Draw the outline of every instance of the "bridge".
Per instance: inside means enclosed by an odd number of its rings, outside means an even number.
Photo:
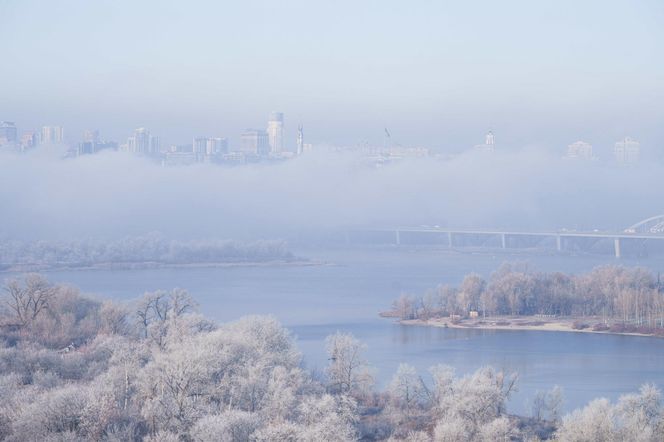
[[[388,243],[398,245],[413,244],[432,244],[445,246],[451,249],[467,247],[505,249],[547,249],[559,252],[587,252],[612,253],[617,258],[621,258],[626,247],[630,253],[641,255],[651,252],[664,252],[664,215],[658,215],[639,222],[621,231],[613,232],[595,230],[587,232],[565,230],[555,231],[518,231],[483,229],[457,229],[425,226],[419,227],[408,227],[365,229],[358,229],[347,231],[346,241],[363,240],[375,243]]]

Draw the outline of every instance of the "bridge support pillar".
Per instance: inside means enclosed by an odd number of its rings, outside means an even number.
[[[501,235],[501,241],[502,249],[506,249],[507,247],[506,239],[506,235],[507,234],[503,233]]]
[[[558,252],[561,252],[562,250],[562,239],[561,235],[557,235],[556,238],[556,248]]]
[[[448,248],[450,248],[450,250],[453,246],[452,232],[447,232],[448,240]]]
[[[400,245],[401,243],[400,235],[400,231],[398,230],[396,230],[395,233],[395,239],[396,245]]]
[[[614,238],[614,247],[615,257],[617,258],[621,258],[621,254],[620,239],[618,238]]]

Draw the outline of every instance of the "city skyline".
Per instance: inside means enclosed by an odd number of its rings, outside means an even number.
[[[24,148],[34,147],[40,144],[64,144],[73,149],[76,145],[78,154],[86,154],[109,148],[132,153],[148,154],[175,153],[189,152],[185,146],[190,146],[192,155],[202,154],[197,161],[204,156],[213,153],[242,153],[263,156],[298,155],[312,149],[313,144],[309,138],[304,143],[302,123],[298,123],[294,133],[285,132],[283,112],[272,111],[268,117],[266,129],[246,129],[238,136],[234,137],[223,134],[193,135],[188,143],[161,142],[161,137],[151,135],[148,129],[141,127],[135,128],[125,143],[107,138],[102,142],[99,129],[86,129],[73,141],[66,137],[63,126],[43,126],[34,130],[22,130],[12,121],[0,121],[0,146],[12,144],[9,140]],[[599,144],[602,155],[598,156],[591,143],[581,140],[568,144],[565,148],[558,146],[548,150],[554,153],[560,151],[565,159],[613,160],[619,163],[637,163],[642,160],[641,140],[628,135],[606,144]],[[448,154],[429,146],[418,146],[393,140],[389,131],[384,127],[383,147],[427,149],[431,154]],[[474,149],[493,153],[496,149],[495,133],[490,129],[484,134],[484,143],[474,145]],[[346,146],[329,143],[313,143],[327,147],[362,148],[379,149],[379,144],[371,144],[363,139],[354,145]],[[645,151],[647,161],[653,160],[658,146],[653,146]],[[500,149],[507,151],[514,151],[520,148],[501,143]],[[469,145],[461,146],[452,153],[460,153],[468,149]],[[89,146],[90,142],[99,143],[99,150]]]
[[[98,125],[109,139],[121,140],[136,127],[144,126],[179,145],[193,136],[224,132],[232,142],[248,127],[261,127],[266,113],[276,109],[288,115],[287,140],[294,139],[298,121],[307,126],[307,136],[318,143],[349,145],[361,143],[381,144],[383,127],[389,127],[393,138],[451,153],[488,128],[499,128],[503,148],[518,148],[536,143],[545,148],[568,145],[571,139],[590,139],[596,147],[609,146],[601,156],[609,155],[616,140],[630,134],[661,151],[664,140],[663,60],[659,55],[663,38],[664,4],[650,0],[625,3],[613,1],[561,2],[536,6],[524,1],[488,2],[477,8],[465,4],[433,3],[412,6],[391,0],[378,6],[343,1],[324,6],[293,0],[281,2],[251,1],[238,4],[197,3],[193,5],[122,1],[94,3],[71,0],[54,3],[10,0],[0,3],[0,12],[5,19],[0,35],[7,42],[5,60],[21,69],[0,69],[0,81],[13,87],[5,89],[0,106],[0,120],[23,121],[22,128],[58,123],[73,134]],[[171,33],[173,22],[189,33]],[[245,32],[248,17],[254,25],[252,33]],[[143,26],[143,17],[150,17],[150,27]],[[335,23],[341,23],[345,30],[341,36]],[[128,34],[117,31],[128,27],[134,30]],[[271,68],[278,59],[279,69]]]
[[[376,125],[370,133],[370,128],[366,128],[365,136],[359,137],[346,143],[333,139],[327,139],[316,132],[316,122],[309,123],[307,118],[292,120],[291,124],[282,126],[283,150],[296,152],[297,146],[298,125],[307,126],[307,140],[319,145],[340,146],[357,146],[366,145],[381,146],[384,142],[384,128],[388,127],[395,143],[402,144],[417,145],[428,148],[437,153],[446,154],[458,153],[464,150],[478,138],[478,134],[484,134],[495,129],[494,125],[477,126],[477,130],[470,132],[451,131],[459,141],[453,144],[442,141],[449,134],[444,134],[428,143],[418,143],[412,139],[405,138],[399,126]],[[645,158],[664,160],[664,134],[653,138],[639,132],[631,131],[612,130],[596,136],[587,135],[589,131],[580,128],[572,132],[557,133],[554,137],[538,137],[536,133],[530,138],[526,138],[527,127],[523,127],[523,134],[511,138],[506,128],[499,127],[501,150],[518,150],[525,147],[536,147],[555,152],[568,145],[573,140],[589,140],[596,148],[596,153],[601,152],[600,158],[614,156],[614,143],[627,137],[637,138],[643,145],[651,146],[650,152],[645,152]],[[236,146],[242,144],[242,133],[255,128],[268,132],[267,127],[260,124],[260,118],[253,118],[254,124],[245,123],[238,132],[233,132],[223,124],[205,131],[194,131],[195,124],[191,126],[191,132],[180,126],[182,135],[168,136],[169,131],[160,124],[149,125],[152,131],[161,135],[167,145],[182,145],[191,142],[191,137],[219,137],[226,138],[230,144]],[[84,135],[86,131],[97,130],[104,134],[106,139],[121,142],[136,129],[147,125],[138,123],[122,128],[100,124],[88,126],[83,126],[79,123],[53,125],[51,120],[45,120],[51,122],[48,126],[66,128],[62,138],[69,143],[75,143],[85,139]],[[13,122],[17,130],[18,138],[27,133],[34,132],[39,133],[45,125],[38,121],[33,125],[18,120],[10,115],[0,115],[0,122]],[[344,128],[338,128],[337,132],[342,133]],[[263,121],[269,122],[264,116]],[[263,113],[269,115],[274,112]]]

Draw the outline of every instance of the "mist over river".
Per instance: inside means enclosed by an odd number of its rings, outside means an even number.
[[[338,330],[352,333],[367,345],[366,357],[374,368],[378,386],[385,386],[401,362],[412,364],[428,379],[427,369],[436,364],[450,364],[461,374],[470,372],[486,364],[519,373],[519,390],[509,402],[509,411],[524,414],[529,412],[529,401],[537,390],[545,390],[559,384],[565,392],[565,410],[572,410],[601,395],[615,400],[620,394],[635,391],[643,382],[653,382],[664,388],[664,338],[533,331],[467,330],[398,325],[391,319],[379,319],[378,312],[389,308],[392,301],[402,293],[419,294],[441,283],[458,284],[467,273],[476,272],[487,277],[504,262],[528,262],[534,270],[582,273],[604,263],[646,267],[656,273],[664,268],[664,257],[614,259],[609,256],[575,256],[492,253],[474,254],[424,248],[394,247],[355,248],[295,249],[296,255],[328,263],[314,266],[252,266],[123,270],[50,271],[44,274],[53,282],[65,282],[78,286],[85,292],[104,297],[128,301],[139,297],[146,291],[179,287],[187,289],[200,304],[200,310],[206,317],[226,322],[250,314],[273,314],[295,334],[307,367],[321,371],[327,363],[324,342],[326,336]]]

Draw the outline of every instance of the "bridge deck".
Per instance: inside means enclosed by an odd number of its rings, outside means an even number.
[[[664,234],[654,234],[615,232],[579,232],[557,231],[516,231],[461,229],[446,229],[442,228],[438,229],[428,228],[380,228],[376,229],[354,229],[355,231],[376,232],[426,233],[441,233],[464,234],[489,235],[551,236],[552,237],[584,237],[595,238],[618,239],[649,239],[664,240]]]

